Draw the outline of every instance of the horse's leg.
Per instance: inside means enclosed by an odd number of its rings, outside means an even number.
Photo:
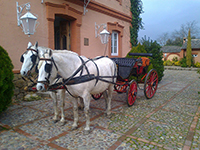
[[[83,98],[79,97],[81,98],[78,98],[78,108],[81,110],[85,109],[84,108]]]
[[[78,102],[77,104],[78,99],[76,98],[72,98],[73,106],[74,120],[71,130],[74,130],[78,128],[78,118],[79,120],[78,115]]]
[[[107,102],[107,108],[106,112],[108,117],[111,117],[111,102],[113,89],[113,85],[111,83],[108,87],[108,90],[106,91],[104,91],[105,98]]]
[[[63,90],[60,90],[60,94],[61,106],[61,120],[60,120],[63,126],[65,123],[65,116],[64,112],[65,100],[65,89],[61,89]]]
[[[108,105],[107,107],[108,101],[108,97],[107,99],[108,95],[106,89],[103,93],[103,97],[105,98],[105,107],[106,111],[107,109]]]
[[[90,123],[89,108],[90,104],[91,96],[89,93],[85,93],[87,94],[84,94],[83,98],[84,104],[84,111],[86,119],[86,126],[84,130],[85,130],[85,134],[88,134],[90,130]]]
[[[58,120],[58,110],[57,106],[58,104],[56,94],[55,92],[50,92],[50,95],[53,100],[53,101],[54,115],[53,120],[55,124]]]

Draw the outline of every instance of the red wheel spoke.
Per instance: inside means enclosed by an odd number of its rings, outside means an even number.
[[[158,76],[156,71],[154,70],[156,69],[152,69],[152,71],[151,69],[147,75],[146,79],[145,80],[145,84],[144,93],[147,99],[149,99],[153,97],[156,92],[157,87],[158,83]]]
[[[137,85],[136,81],[133,81],[129,87],[127,98],[127,103],[129,107],[133,105],[136,99],[137,91]]]

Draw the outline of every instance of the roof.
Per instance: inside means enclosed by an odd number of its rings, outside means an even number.
[[[191,45],[192,49],[200,49],[200,39],[191,39]],[[181,49],[186,49],[187,47],[187,41],[188,41],[186,38],[185,43],[184,42]]]
[[[179,53],[181,51],[181,47],[179,46],[163,46],[160,50],[165,53]]]

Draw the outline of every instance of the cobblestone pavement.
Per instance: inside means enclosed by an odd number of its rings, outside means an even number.
[[[63,127],[59,123],[53,123],[52,119],[53,115],[53,104],[51,99],[28,102],[24,102],[10,106],[7,110],[0,115],[0,150],[16,150],[31,149],[38,150],[47,149],[54,150],[58,149],[87,150],[116,150],[148,149],[159,150],[165,149],[174,150],[178,149],[191,150],[200,150],[200,93],[200,82],[199,75],[194,71],[172,70],[165,70],[163,79],[160,83],[156,94],[152,99],[147,100],[144,95],[143,90],[139,90],[135,105],[128,107],[126,103],[126,94],[120,94],[114,93],[112,100],[112,116],[109,120],[104,114],[105,106],[105,102],[103,98],[96,101],[92,99],[90,108],[91,116],[91,133],[87,135],[83,133],[85,122],[84,112],[79,109],[79,129],[72,131],[70,130],[73,122],[73,116],[72,105],[69,100],[66,100],[65,113],[67,122]]]

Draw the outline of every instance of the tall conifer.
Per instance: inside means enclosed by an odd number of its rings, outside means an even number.
[[[187,47],[186,52],[186,62],[188,67],[191,67],[192,58],[192,54],[191,43],[191,39],[190,30],[189,28],[188,35]]]
[[[138,42],[138,33],[140,28],[143,28],[142,22],[142,18],[140,16],[141,13],[143,13],[142,6],[142,1],[140,0],[130,0],[131,4],[131,9],[130,9],[132,16],[132,18],[130,30],[130,41],[132,45],[132,47],[135,46],[137,46]]]

